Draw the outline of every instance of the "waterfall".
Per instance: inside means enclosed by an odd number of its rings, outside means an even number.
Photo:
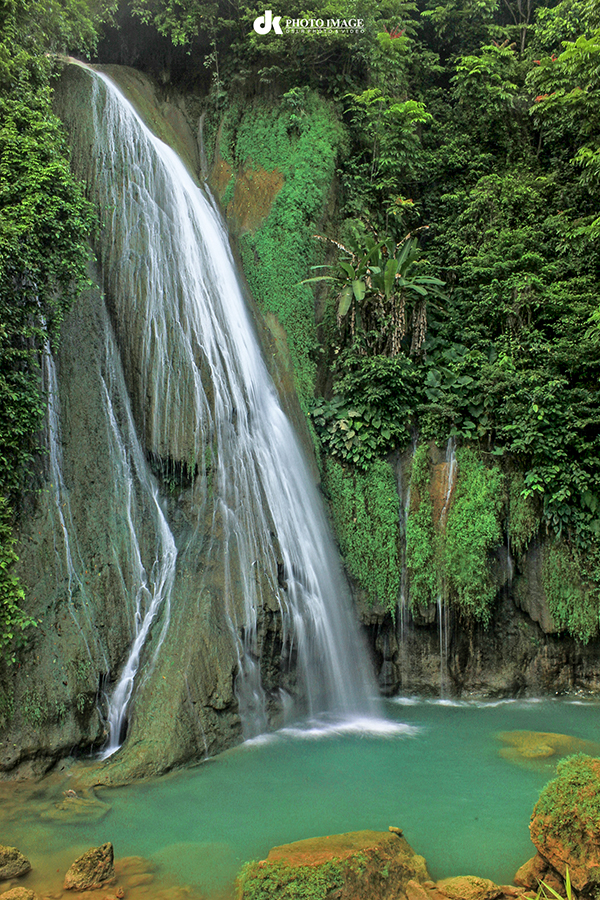
[[[437,610],[439,641],[440,665],[440,696],[444,698],[448,677],[448,662],[450,627],[450,619],[449,608],[444,596],[444,591],[440,591],[437,601]],[[457,467],[455,438],[451,437],[447,440],[445,459],[445,471],[446,483],[443,506],[439,518],[439,524],[440,530],[445,529],[451,500],[456,481]]]
[[[197,185],[176,153],[147,128],[127,99],[105,74],[91,70],[93,134],[80,135],[79,144],[93,143],[88,166],[88,183],[104,219],[99,256],[114,334],[114,345],[109,346],[104,404],[122,490],[143,490],[157,537],[156,564],[148,577],[140,562],[135,593],[135,624],[130,652],[110,702],[110,751],[118,746],[120,729],[149,654],[145,647],[156,616],[162,630],[151,638],[155,660],[168,627],[175,564],[201,570],[205,591],[218,592],[223,625],[230,630],[237,657],[235,692],[246,738],[268,728],[269,703],[276,692],[284,708],[294,707],[289,715],[326,713],[339,718],[375,713],[375,684],[350,606],[349,593],[316,488],[264,362],[231,253],[226,229],[209,193]],[[289,679],[268,697],[260,667],[266,613],[280,620],[281,666]],[[186,486],[186,523],[193,519],[194,527],[177,533],[178,554],[147,460],[159,479]],[[132,547],[138,522],[130,516]],[[69,127],[76,133],[79,126],[75,116]],[[120,396],[117,416],[114,396]]]

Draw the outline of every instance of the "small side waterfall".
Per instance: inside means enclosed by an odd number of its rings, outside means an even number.
[[[88,183],[105,221],[99,254],[114,337],[107,339],[103,402],[119,489],[133,499],[126,503],[134,569],[132,643],[110,703],[108,753],[116,749],[141,677],[156,658],[168,629],[177,570],[189,567],[203,579],[197,597],[210,596],[231,636],[237,658],[235,692],[246,738],[266,730],[273,701],[290,717],[326,713],[337,718],[376,713],[374,680],[350,609],[349,594],[315,486],[264,363],[235,268],[224,224],[209,195],[198,187],[175,152],[153,134],[107,75],[87,69],[91,80],[93,135],[73,115],[68,123],[76,147],[84,149]],[[262,667],[265,621],[269,615],[278,621],[282,683],[265,689]],[[173,537],[159,497],[159,482],[185,486],[186,505],[178,520],[183,523]],[[135,549],[137,530],[150,527],[156,535],[156,559],[150,572]],[[144,517],[140,516],[133,495],[143,495]]]
[[[448,680],[448,660],[450,633],[450,613],[448,605],[444,597],[443,586],[437,598],[437,612],[439,639],[440,667],[440,696],[444,697],[446,692]],[[439,528],[442,532],[446,526],[452,495],[456,482],[457,468],[455,439],[451,437],[447,440],[445,459],[445,468],[446,480],[444,500],[439,519]]]
[[[121,487],[130,543],[133,574],[134,607],[133,612],[133,639],[128,658],[110,699],[107,720],[109,740],[103,756],[108,757],[118,749],[123,739],[127,712],[140,662],[141,655],[147,641],[151,627],[160,615],[162,622],[153,653],[154,660],[161,648],[169,623],[171,594],[174,578],[177,553],[174,539],[160,504],[156,480],[152,477],[135,429],[112,332],[109,327],[106,337],[106,372],[101,377],[105,412],[108,425],[116,481]],[[145,514],[152,522],[156,540],[156,554],[150,573],[145,570],[138,535],[141,526],[139,509],[136,499],[136,492],[141,492],[145,501]]]

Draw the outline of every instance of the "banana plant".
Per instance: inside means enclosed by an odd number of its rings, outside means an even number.
[[[336,275],[323,275],[308,279],[304,283],[328,280],[336,285],[337,317],[340,326],[347,320],[353,337],[357,327],[375,335],[370,342],[377,344],[377,352],[387,352],[393,356],[399,354],[404,337],[411,331],[410,354],[420,353],[425,338],[427,325],[427,300],[429,295],[444,296],[441,290],[445,283],[434,276],[420,274],[418,264],[420,254],[417,237],[409,234],[398,244],[388,238],[382,240],[375,235],[366,237],[361,245],[350,248],[331,238],[315,235],[317,239],[334,245],[343,254],[338,261]]]

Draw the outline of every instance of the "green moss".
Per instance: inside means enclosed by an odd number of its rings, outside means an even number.
[[[545,786],[534,809],[531,829],[533,837],[543,841],[548,836],[552,836],[568,847],[578,856],[584,857],[590,836],[597,833],[600,816],[600,760],[583,754],[578,754],[558,762],[557,776]]]
[[[540,520],[531,497],[524,496],[525,488],[525,480],[522,473],[516,472],[511,475],[509,485],[509,530],[511,547],[517,556],[521,556],[525,552],[530,542],[539,530]]]
[[[467,448],[460,448],[456,454],[458,471],[455,492],[449,511],[443,543],[443,568],[448,599],[459,608],[461,614],[487,624],[491,616],[491,607],[497,591],[489,567],[489,552],[501,543],[502,535],[500,523],[500,515],[504,502],[504,476],[498,467],[487,468],[474,452]]]
[[[430,477],[428,449],[426,444],[422,444],[417,447],[413,460],[410,483],[411,503],[406,524],[406,563],[409,582],[409,604],[411,608],[425,607],[436,601],[438,592],[437,539],[433,521],[433,506],[428,489]]]
[[[300,107],[286,103],[285,97],[279,106],[258,99],[253,105],[227,112],[220,133],[220,154],[237,171],[250,168],[278,169],[285,179],[266,219],[255,232],[242,234],[239,245],[244,271],[253,294],[262,310],[275,314],[286,331],[300,403],[306,414],[313,394],[316,369],[314,358],[317,346],[313,290],[300,282],[314,274],[310,267],[321,262],[322,249],[314,239],[328,202],[335,171],[337,151],[341,138],[341,127],[332,106],[314,93],[308,91],[302,94]],[[233,186],[230,182],[224,202],[233,197]]]
[[[392,467],[384,460],[378,459],[365,471],[351,470],[329,456],[325,464],[326,486],[331,497],[334,522],[348,570],[364,591],[370,604],[380,603],[394,615],[400,588],[399,527],[399,501]]]
[[[591,549],[585,558],[577,548],[563,540],[557,540],[545,550],[542,566],[542,581],[549,609],[558,628],[568,632],[579,640],[585,643],[597,635],[599,627],[600,607],[600,554],[596,548]]]
[[[317,866],[290,866],[284,863],[271,863],[251,862],[244,865],[237,879],[239,900],[324,900],[331,895],[331,892],[343,886],[343,871],[340,863],[332,862]]]

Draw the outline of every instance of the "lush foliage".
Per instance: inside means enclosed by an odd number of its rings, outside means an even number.
[[[350,469],[332,459],[328,459],[325,472],[325,484],[333,502],[333,511],[336,529],[349,572],[356,580],[365,593],[367,601],[371,604],[380,603],[394,616],[400,589],[399,534],[399,502],[393,470],[384,459],[376,459],[366,472]]]
[[[504,504],[504,476],[497,467],[486,468],[476,454],[467,448],[460,448],[456,454],[458,472],[453,499],[449,509],[445,531],[443,535],[443,557],[442,568],[447,596],[463,616],[487,624],[491,617],[491,608],[497,589],[491,577],[488,562],[489,552],[501,542],[500,514]]]
[[[542,582],[547,599],[549,609],[557,626],[562,630],[566,630],[585,644],[598,634],[600,617],[600,554],[596,548],[584,555],[576,546],[563,540],[556,540],[545,551],[542,569]]]
[[[49,52],[73,48],[92,50],[96,42],[100,9],[70,0],[52,6],[20,0],[4,0],[0,5],[0,254],[0,489],[2,524],[0,531],[0,653],[11,661],[15,634],[32,623],[18,608],[24,596],[10,566],[15,559],[10,525],[13,507],[24,484],[45,406],[40,377],[40,360],[45,346],[56,340],[63,314],[86,282],[86,267],[89,254],[87,240],[92,224],[91,209],[70,171],[66,143],[59,121],[52,115],[50,81],[55,64]]]
[[[413,458],[410,485],[410,505],[406,525],[406,563],[409,582],[409,605],[414,610],[420,607],[425,608],[436,601],[440,588],[438,577],[437,554],[437,534],[434,526],[433,505],[429,490],[430,476],[428,446],[423,443],[418,446]]]

